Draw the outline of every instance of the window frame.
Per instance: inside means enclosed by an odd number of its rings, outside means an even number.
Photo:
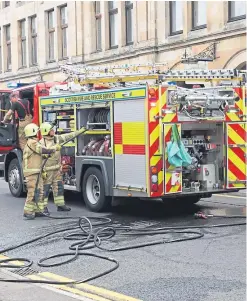
[[[232,17],[231,14],[232,10],[231,3],[233,2],[237,2],[235,1],[228,1],[228,22],[232,22],[240,20],[246,19],[246,13],[243,15],[238,16],[236,17]]]
[[[95,23],[96,41],[96,52],[98,52],[102,51],[102,16],[100,8],[100,5],[101,1],[94,1],[94,5],[95,19]],[[100,24],[100,35],[99,33],[98,26],[96,25]],[[99,5],[99,10],[98,12],[97,5],[98,3]],[[97,42],[100,40],[100,43]]]
[[[195,8],[195,6],[196,2],[200,2],[198,1],[192,1],[191,12],[192,10],[192,31],[195,30],[197,30],[207,28],[207,22],[206,24],[198,25],[195,24],[195,16],[194,14],[196,6]],[[198,11],[197,12],[198,14]]]
[[[170,34],[168,35],[173,36],[178,35],[183,33],[183,30],[179,30],[173,31],[172,24],[173,26],[172,10],[172,6],[173,2],[175,2],[176,4],[177,1],[169,1],[169,17],[170,23],[169,21],[170,25],[169,23],[170,27],[169,25]]]
[[[55,60],[55,33],[54,20],[55,10],[53,9],[46,11],[47,15],[47,24],[48,40],[48,60],[46,61],[50,62],[54,62]],[[50,52],[50,36],[53,35],[53,56],[51,59]],[[53,20],[52,18],[53,22],[52,22],[53,27],[50,27],[49,16],[50,13],[53,13]]]
[[[21,53],[20,52],[21,58],[21,62],[20,67],[22,68],[26,68],[27,66],[27,46],[26,27],[26,19],[21,19],[23,20],[19,20],[20,39]],[[24,22],[24,37],[22,34],[22,25]],[[25,46],[25,53],[23,53],[23,42]]]
[[[129,45],[133,45],[133,1],[125,1],[125,21],[126,29],[125,27],[126,33],[126,43],[127,47]],[[131,42],[128,38],[128,29],[127,14],[129,10],[132,14],[132,20],[131,27],[132,37],[130,38],[132,38]],[[129,2],[131,3],[128,3]]]
[[[9,24],[4,26],[5,35],[6,51],[7,54],[6,59],[6,72],[8,72],[12,70],[12,57],[11,40],[11,33],[8,40],[7,37],[7,30],[8,28],[10,32],[11,30],[11,25]],[[9,55],[8,48],[10,47],[10,58]]]
[[[61,49],[60,53],[61,59],[67,59],[68,57],[68,15],[66,17],[66,23],[63,23],[62,18],[62,9],[66,9],[66,14],[68,14],[68,12],[67,4],[59,7],[60,19],[60,26],[61,36],[60,34],[61,40]],[[65,31],[66,33],[66,37],[67,41],[66,46],[66,55],[64,55],[64,42],[63,35]]]
[[[112,8],[110,6],[111,2],[115,2],[113,1],[109,1],[108,4],[108,8],[109,24],[109,48],[112,49],[117,49],[118,47],[118,45],[119,44],[115,45],[112,45],[111,36],[111,25],[110,16],[113,15],[118,15],[118,7]],[[117,42],[118,43],[118,40]]]
[[[37,38],[37,15],[34,15],[30,17],[29,16],[30,28],[31,45],[30,50],[31,50],[30,57],[30,64],[31,66],[35,66],[38,65],[38,55]],[[33,41],[36,40],[36,60],[34,63],[33,56]],[[33,25],[32,21],[35,20],[36,25],[35,32],[33,32]]]

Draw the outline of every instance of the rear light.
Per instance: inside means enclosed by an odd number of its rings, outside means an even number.
[[[152,184],[152,191],[157,192],[158,190],[158,184]]]
[[[158,176],[156,175],[152,175],[151,178],[152,183],[157,183],[158,181]]]
[[[158,172],[158,171],[157,167],[151,167],[151,173],[153,174],[157,174]]]
[[[152,191],[156,192],[157,190],[158,192],[158,168],[156,166],[152,166],[151,169],[151,185],[152,183],[151,187]]]

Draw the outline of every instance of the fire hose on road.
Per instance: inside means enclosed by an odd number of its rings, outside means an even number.
[[[67,233],[63,238],[66,240],[70,240],[74,241],[69,248],[72,252],[64,252],[40,259],[37,264],[41,267],[53,267],[69,263],[76,260],[81,256],[88,256],[98,258],[115,264],[114,266],[96,275],[80,280],[67,282],[67,281],[61,282],[57,281],[22,279],[0,279],[0,282],[23,283],[38,283],[58,285],[78,284],[90,281],[106,275],[116,270],[119,266],[119,262],[114,258],[84,251],[95,248],[110,252],[116,252],[163,244],[187,241],[201,238],[205,235],[197,229],[205,228],[228,227],[246,225],[246,221],[242,222],[227,224],[200,225],[186,226],[181,226],[154,228],[138,228],[115,225],[112,223],[111,219],[103,217],[54,217],[50,216],[49,218],[56,219],[75,219],[79,221],[77,225],[50,232],[19,244],[0,250],[0,254],[6,253],[46,238],[55,234],[66,232],[80,229],[75,233]],[[109,240],[115,236],[122,237],[134,236],[157,235],[166,235],[167,233],[174,238],[162,238],[120,247],[112,248],[103,247],[102,242]],[[0,268],[27,268],[32,266],[33,261],[27,258],[12,258],[8,259],[0,260]],[[44,262],[53,259],[63,258],[70,256],[70,258],[62,261],[49,264]],[[8,264],[14,261],[21,261],[26,264],[21,266],[13,264]],[[243,218],[246,218],[242,216],[230,216],[228,217]]]

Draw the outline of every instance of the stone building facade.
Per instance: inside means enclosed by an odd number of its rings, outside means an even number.
[[[233,68],[246,69],[246,5],[244,1],[86,1],[0,1],[0,88],[5,88],[9,81],[31,82],[37,80],[40,76],[47,81],[59,81],[67,78],[59,70],[59,64],[69,61],[73,63],[84,63],[92,65],[106,64],[141,63],[149,62],[166,63],[168,68],[175,69],[189,68],[180,61],[185,53],[189,56],[195,56],[207,49],[213,51],[214,61],[188,66],[192,68]]]

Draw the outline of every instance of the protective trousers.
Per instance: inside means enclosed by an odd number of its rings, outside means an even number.
[[[19,145],[23,152],[25,146],[27,142],[27,138],[25,136],[24,130],[26,126],[32,122],[32,116],[30,115],[26,115],[24,120],[20,121],[19,120],[18,133]]]
[[[24,214],[34,214],[37,212],[43,212],[44,210],[43,195],[43,191],[42,186],[43,188],[43,181],[41,176],[38,183],[36,190],[36,185],[38,177],[38,174],[33,174],[35,175],[26,176],[26,177],[27,196],[24,208]],[[35,203],[34,196],[36,197],[36,201]]]
[[[63,206],[65,205],[64,194],[64,189],[62,179],[62,175],[60,171],[61,170],[54,170],[52,171],[48,171],[47,170],[45,179],[43,179],[44,197],[44,207],[47,207],[48,203],[48,199],[51,186],[52,187],[54,202],[56,206]]]

